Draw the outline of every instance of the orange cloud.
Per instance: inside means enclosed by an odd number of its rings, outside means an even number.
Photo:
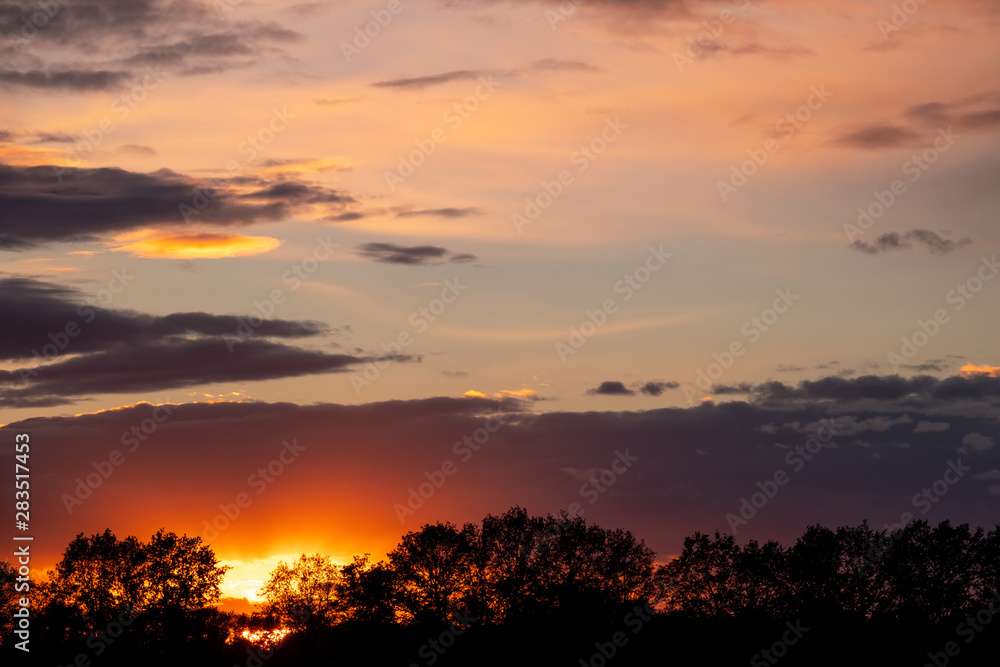
[[[114,240],[120,243],[139,237],[147,236],[113,249],[119,252],[130,252],[136,257],[187,259],[222,258],[262,254],[279,246],[281,241],[271,237],[254,237],[226,233],[204,232],[163,235],[148,237],[149,232],[118,236]]]
[[[16,145],[0,147],[0,162],[25,166],[42,166],[47,165],[70,166],[79,166],[75,163],[71,164],[69,160],[64,158],[62,153],[48,149],[40,148],[34,148]]]
[[[1000,367],[997,367],[984,364],[982,365],[966,364],[960,368],[960,375],[966,376],[966,377],[974,375],[985,374],[995,377],[1000,377]]]

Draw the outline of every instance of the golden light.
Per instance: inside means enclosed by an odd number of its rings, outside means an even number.
[[[287,628],[282,627],[271,630],[245,630],[241,633],[241,637],[253,644],[263,647],[273,647],[282,641],[291,631]]]
[[[224,258],[262,254],[278,247],[282,241],[271,237],[259,237],[213,232],[195,232],[153,236],[145,238],[114,248],[115,252],[131,252],[135,257],[156,258],[189,259]],[[119,243],[127,242],[137,237],[136,233],[117,237],[113,240]],[[137,236],[145,236],[147,232]]]
[[[463,397],[474,398],[488,398],[488,395],[478,391],[474,390],[468,390],[462,394]]]
[[[960,375],[967,377],[974,375],[985,374],[995,377],[1000,377],[1000,367],[992,366],[985,364],[981,365],[967,364],[960,368]]]

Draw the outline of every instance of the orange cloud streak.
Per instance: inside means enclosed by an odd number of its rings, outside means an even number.
[[[279,246],[281,241],[271,237],[258,237],[212,232],[189,233],[165,235],[142,239],[113,249],[118,252],[130,252],[136,257],[185,259],[224,258],[262,254]],[[120,236],[115,239],[118,243],[129,240],[129,236]]]

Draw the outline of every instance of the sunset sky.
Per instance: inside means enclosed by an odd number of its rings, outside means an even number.
[[[1000,516],[1000,351],[998,347],[1000,212],[1000,8],[993,2],[589,0],[410,0],[284,3],[265,0],[9,0],[0,6],[0,441],[30,433],[36,567],[52,567],[73,535],[104,530],[146,539],[158,528],[204,535],[227,564],[226,596],[248,599],[277,560],[320,551],[344,562],[366,551],[381,559],[403,533],[433,521],[471,522],[518,504],[539,515],[581,504],[587,520],[632,530],[666,559],[694,530],[731,532],[742,502],[784,470],[788,482],[737,530],[737,539],[794,539],[808,524],[898,523],[903,515],[993,527]],[[444,479],[419,508],[403,513],[412,489]],[[240,498],[246,506],[213,536],[205,528]],[[819,429],[817,452],[796,454]]]

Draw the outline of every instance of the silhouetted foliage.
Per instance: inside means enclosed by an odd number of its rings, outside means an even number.
[[[696,533],[686,539],[679,555],[664,564],[629,531],[605,529],[565,514],[540,517],[516,506],[499,516],[488,515],[478,525],[429,524],[405,535],[383,561],[373,563],[367,553],[342,566],[319,554],[279,563],[259,592],[264,601],[255,614],[229,614],[214,607],[225,570],[202,540],[160,530],[147,542],[105,533],[74,538],[46,582],[32,582],[33,628],[40,664],[70,664],[82,656],[95,665],[351,665],[533,665],[651,665],[689,663],[771,665],[782,655],[782,665],[909,664],[983,664],[1000,649],[1000,623],[989,624],[1000,607],[1000,531],[917,521],[890,529],[810,526],[789,548],[774,542],[738,544],[731,535]],[[0,561],[0,606],[6,623],[17,602],[14,568]],[[8,622],[3,650],[12,652]],[[958,657],[941,653],[953,641]]]

